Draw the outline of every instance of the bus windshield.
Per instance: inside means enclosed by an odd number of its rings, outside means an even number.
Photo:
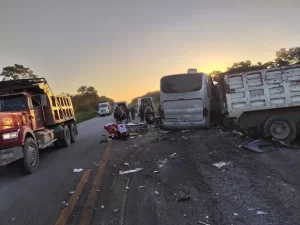
[[[182,74],[178,75],[174,75],[163,77],[161,80],[161,89],[163,93],[182,93],[198,91],[202,88],[202,74]]]

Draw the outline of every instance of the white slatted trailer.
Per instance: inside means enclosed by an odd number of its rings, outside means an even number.
[[[242,73],[226,75],[220,79],[219,90],[220,95],[222,112],[228,119],[232,119],[237,125],[243,129],[260,129],[264,135],[272,135],[284,141],[289,141],[295,138],[295,133],[288,138],[288,133],[296,132],[296,126],[300,119],[300,65],[294,65],[285,67],[267,69]]]

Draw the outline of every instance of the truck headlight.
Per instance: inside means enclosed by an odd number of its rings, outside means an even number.
[[[3,140],[6,140],[18,138],[18,132],[9,132],[11,133],[6,133],[2,134]]]

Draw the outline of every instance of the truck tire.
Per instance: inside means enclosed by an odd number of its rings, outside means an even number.
[[[58,141],[58,146],[62,147],[66,147],[70,146],[71,142],[71,135],[69,127],[66,125],[64,125],[63,129],[63,133],[61,138]]]
[[[69,127],[70,131],[71,141],[71,143],[75,143],[76,141],[77,132],[76,131],[76,125],[73,123],[71,123]]]
[[[39,152],[37,144],[33,138],[27,138],[25,141],[23,148],[24,158],[19,159],[17,162],[17,164],[21,172],[25,174],[29,174],[34,173],[37,169],[39,165]]]
[[[265,136],[269,136],[273,137],[278,140],[288,144],[293,141],[296,137],[296,128],[295,124],[293,124],[287,119],[283,117],[275,116],[274,116],[265,121],[265,122],[263,126],[263,131]]]

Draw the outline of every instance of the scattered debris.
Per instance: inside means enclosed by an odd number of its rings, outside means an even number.
[[[248,211],[254,211],[256,209],[252,208],[248,208]]]
[[[66,207],[68,206],[68,203],[67,203],[63,206]]]
[[[155,174],[160,172],[158,171],[154,171]]]
[[[154,192],[156,193],[154,194],[159,195],[159,192],[157,191]]]
[[[238,213],[233,213],[234,216],[238,216]]]
[[[137,145],[132,146],[135,148],[136,148],[139,146]]]
[[[12,220],[13,223],[17,218],[14,217],[10,220]]]
[[[68,192],[69,195],[73,195],[74,193],[74,191],[72,191]]]
[[[129,190],[130,189],[127,185],[126,188],[126,190]]]
[[[169,131],[161,130],[160,129],[160,133],[167,134],[165,133],[169,133]]]
[[[211,225],[210,224],[200,221],[198,221],[199,224],[207,225]]]
[[[114,208],[113,213],[118,213],[119,212],[119,208],[115,209]]]
[[[187,215],[185,214],[182,215],[185,217],[187,217]]]
[[[231,132],[240,136],[244,136],[243,135],[241,132],[234,130]]]
[[[129,163],[124,163],[125,166],[129,166]]]
[[[178,202],[188,200],[190,199],[190,196],[181,191],[180,191],[177,196],[177,200]]]
[[[104,209],[105,208],[104,205],[101,205],[101,209]]]
[[[184,136],[180,137],[185,140],[188,140],[189,138]]]
[[[81,168],[77,169],[76,167],[73,171],[74,172],[78,172],[76,173],[81,172],[84,170]]]
[[[212,165],[218,168],[222,168],[223,167],[231,164],[231,162],[217,162],[219,163],[215,163]]]
[[[140,135],[137,137],[142,137],[142,135]]]
[[[144,169],[142,168],[136,168],[136,169],[124,171],[119,171],[119,175],[129,174],[132,173],[138,172]]]
[[[259,153],[263,153],[269,151],[274,151],[278,150],[277,146],[275,146],[273,142],[270,140],[261,138],[256,140],[255,140],[247,144],[248,145],[243,145],[242,147],[249,150]]]
[[[178,157],[175,155],[178,153],[174,153],[168,157],[171,159],[174,158]]]
[[[131,137],[129,138],[134,139],[134,137]]]
[[[163,160],[159,166],[159,168],[162,168],[165,163],[167,162],[167,158],[165,158],[164,161]]]
[[[97,192],[101,192],[100,191],[98,188]]]
[[[269,214],[263,211],[257,211],[257,213],[256,211],[257,215],[266,215]]]
[[[146,187],[146,185],[142,185],[137,188],[142,188]]]

